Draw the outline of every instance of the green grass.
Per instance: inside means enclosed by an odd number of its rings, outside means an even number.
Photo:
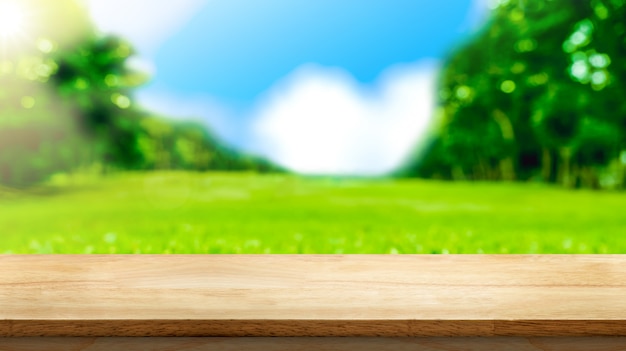
[[[0,190],[0,252],[15,253],[626,253],[626,194],[614,192],[573,191],[530,184],[476,183],[457,183],[417,180],[386,180],[303,178],[287,175],[258,175],[247,173],[168,173],[124,174],[93,181],[71,181],[59,179],[43,187],[23,192]]]

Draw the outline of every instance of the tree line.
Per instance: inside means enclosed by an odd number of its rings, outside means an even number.
[[[449,179],[541,181],[571,187],[602,188],[621,188],[625,184],[626,144],[626,47],[626,0],[500,0],[483,28],[451,54],[442,71],[439,83],[436,120],[431,141],[425,153],[420,153],[400,171],[402,175]]]
[[[84,8],[75,0],[60,0],[53,2],[41,0],[28,2],[29,6],[37,6],[37,13],[46,14],[40,18],[41,33],[31,33],[31,38],[14,48],[13,55],[0,58],[0,184],[13,187],[26,186],[45,180],[54,174],[96,167],[103,173],[118,169],[127,170],[176,169],[197,170],[240,170],[277,171],[278,167],[263,159],[241,153],[226,145],[203,124],[191,121],[175,121],[143,110],[135,104],[132,91],[149,79],[144,73],[134,71],[128,63],[134,52],[132,46],[122,38],[99,35],[91,24]],[[53,20],[54,15],[71,24],[62,31]],[[67,39],[67,33],[73,33],[74,37]]]
[[[626,43],[626,0],[499,0],[482,29],[452,52],[442,69],[438,90],[437,112],[430,144],[398,171],[397,175],[456,180],[535,181],[560,184],[567,187],[622,188],[626,182]],[[0,185],[24,186],[44,180],[53,174],[96,166],[102,171],[167,169],[276,171],[281,169],[265,160],[238,152],[224,144],[204,124],[188,121],[176,121],[142,110],[133,100],[133,91],[149,78],[133,70],[128,63],[134,53],[132,46],[121,38],[98,35],[84,10],[75,0],[31,0],[45,16],[39,20],[41,32],[21,46],[12,57],[0,59]],[[64,19],[67,27],[52,23],[55,17]],[[67,33],[79,33],[69,39]]]

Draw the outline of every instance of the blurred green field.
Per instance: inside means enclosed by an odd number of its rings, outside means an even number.
[[[0,252],[5,253],[424,253],[626,253],[626,194],[613,192],[574,191],[531,184],[483,183],[456,183],[420,180],[305,178],[289,175],[261,175],[250,173],[204,173],[162,172],[158,173],[129,173],[98,179],[57,179],[44,186],[24,192],[0,188]]]

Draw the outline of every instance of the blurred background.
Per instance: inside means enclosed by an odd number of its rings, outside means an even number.
[[[626,0],[450,0],[445,2],[328,0],[307,1],[267,0],[253,4],[243,0],[120,1],[111,0],[0,0],[0,252],[39,253],[378,253],[619,253],[625,252],[626,217],[623,213],[626,160],[626,60]]]

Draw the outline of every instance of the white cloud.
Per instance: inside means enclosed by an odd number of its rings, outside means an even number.
[[[435,79],[439,68],[435,62],[422,62],[414,64],[396,66],[385,71],[375,86],[360,85],[349,73],[341,69],[308,65],[302,66],[272,88],[259,99],[254,110],[246,112],[234,111],[210,96],[181,96],[157,88],[139,91],[137,97],[143,107],[169,117],[192,119],[199,119],[226,141],[246,151],[265,156],[289,168],[302,173],[324,174],[378,175],[388,172],[401,164],[427,134],[434,108]]]
[[[301,67],[271,90],[260,103],[254,116],[253,132],[256,136],[259,151],[281,164],[298,172],[318,174],[353,174],[376,175],[391,171],[403,161],[426,134],[434,109],[434,86],[437,67],[433,62],[422,62],[417,64],[398,66],[389,69],[384,73],[375,87],[369,88],[361,85],[344,70],[309,65]]]
[[[197,10],[206,4],[208,0],[85,0],[88,6],[89,11],[97,27],[104,33],[121,35],[130,41],[142,55],[152,55],[158,46],[179,30]]]

